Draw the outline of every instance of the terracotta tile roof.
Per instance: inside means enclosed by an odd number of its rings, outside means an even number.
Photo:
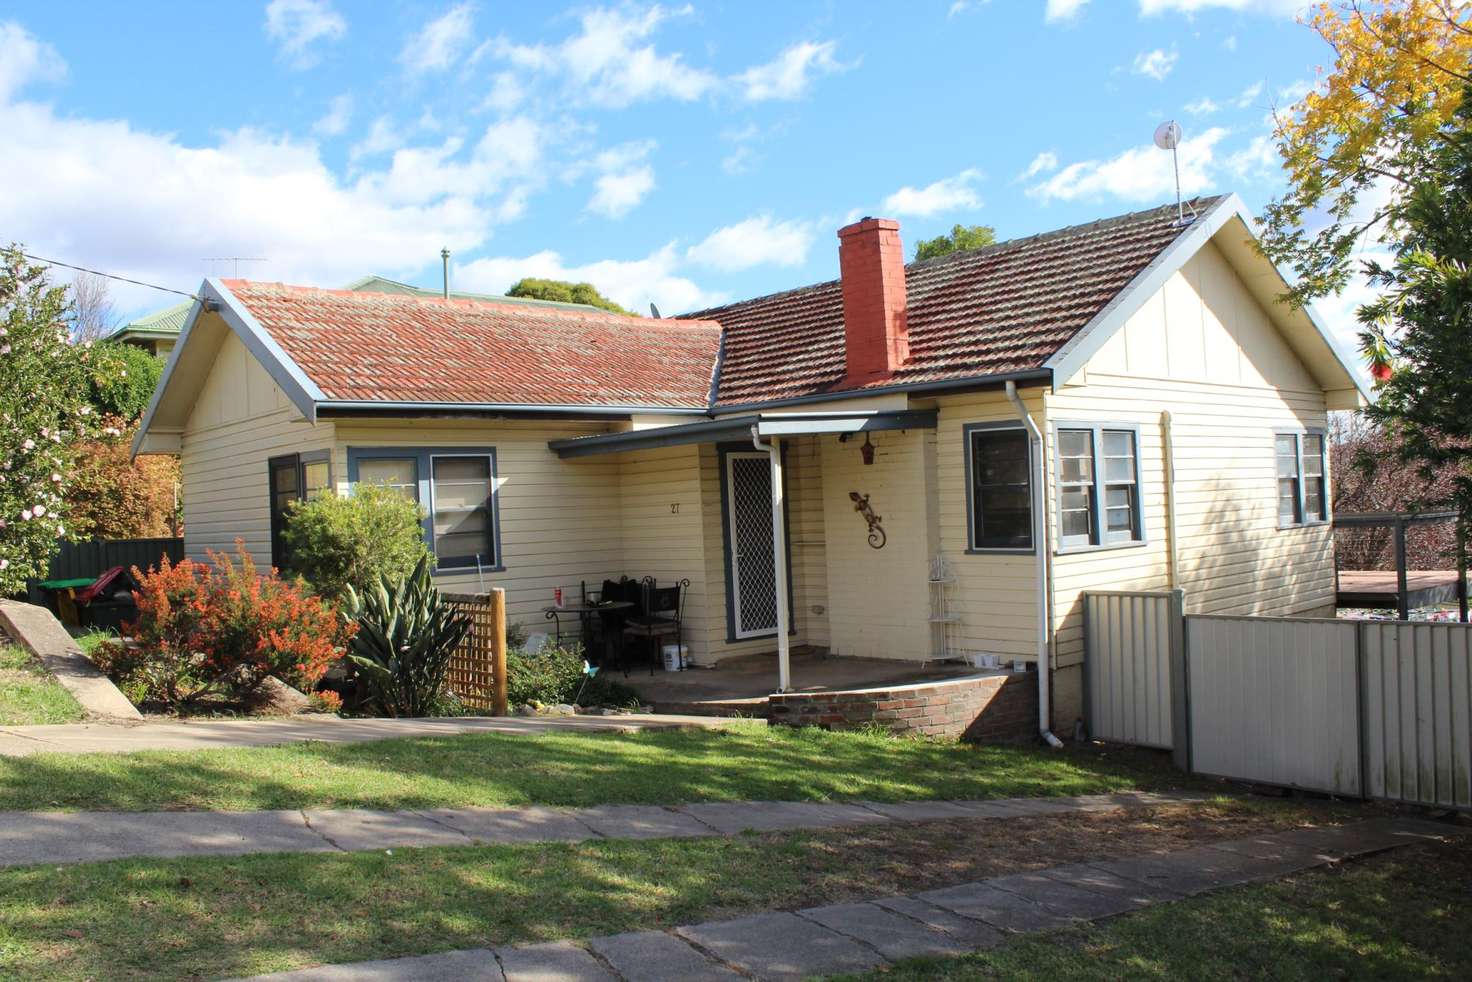
[[[617,315],[598,310],[332,290],[231,279],[222,282],[330,401],[355,401],[467,404],[587,405],[704,409],[708,404],[720,333],[719,325],[697,320],[657,320]]]
[[[1038,368],[1087,323],[1184,230],[1173,226],[1174,204],[908,265],[906,279],[910,360],[898,373],[857,389],[1011,373]],[[727,333],[717,404],[733,405],[842,391],[845,368],[841,290],[837,280],[683,316],[720,323]],[[1210,198],[1191,203],[1199,214],[1220,199]]]

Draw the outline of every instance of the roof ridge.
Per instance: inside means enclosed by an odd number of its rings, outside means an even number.
[[[944,255],[907,263],[904,268],[931,267],[964,258],[997,253],[1078,232],[1085,229],[1105,228],[1125,223],[1156,212],[1163,212],[1172,208],[1172,203],[1167,203],[1140,210],[1010,239],[971,249],[954,251]],[[839,284],[841,279],[831,279],[678,315],[677,318],[696,318],[729,308],[770,301]],[[1226,195],[1198,196],[1184,202],[1200,210],[1210,207]]]
[[[231,278],[220,280],[233,294],[240,285],[280,288],[285,291],[314,292],[349,299],[368,301],[501,309],[520,314],[527,314],[530,310],[567,319],[586,318],[632,323],[644,327],[684,330],[691,325],[700,325],[720,330],[720,324],[706,319],[681,317],[679,326],[672,323],[676,318],[649,318],[634,314],[623,314],[590,305],[568,304],[553,302],[532,305],[519,302],[519,298],[487,296],[483,298],[391,293],[286,283],[281,281],[265,281]]]

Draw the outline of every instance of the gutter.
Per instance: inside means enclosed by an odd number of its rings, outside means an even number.
[[[550,415],[627,418],[632,415],[663,415],[708,417],[707,410],[698,408],[658,407],[627,405],[530,404],[520,403],[448,403],[373,401],[322,400],[317,402],[318,416],[398,416],[459,414]]]
[[[1040,368],[1016,372],[919,383],[890,385],[859,389],[850,389],[765,401],[716,406],[710,412],[715,415],[733,414],[821,402],[867,398],[873,396],[900,393],[915,394],[938,393],[963,390],[983,390],[1014,382],[1052,381],[1052,369]]]
[[[1046,509],[1044,453],[1045,445],[1041,432],[1020,398],[1014,380],[1006,381],[1006,394],[1020,420],[1028,431],[1035,451],[1032,455],[1033,517],[1033,537],[1036,554],[1037,649],[1039,734],[1050,747],[1061,750],[1063,743],[1050,729],[1051,715],[1050,683],[1051,669],[1050,649],[1049,560],[1051,553],[1048,541],[1048,523]]]

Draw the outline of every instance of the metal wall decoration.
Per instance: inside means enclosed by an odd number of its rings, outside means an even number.
[[[887,540],[886,534],[881,524],[882,517],[875,514],[870,506],[868,495],[862,495],[857,492],[850,492],[849,497],[855,504],[855,510],[862,515],[868,526],[868,544],[875,549],[883,548]]]

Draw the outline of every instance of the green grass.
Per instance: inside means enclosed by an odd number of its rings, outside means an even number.
[[[727,731],[663,731],[634,734],[554,734],[532,737],[485,734],[394,740],[349,745],[312,743],[263,748],[75,755],[49,754],[0,759],[0,810],[272,809],[318,807],[406,808],[541,804],[578,806],[612,802],[670,804],[702,800],[769,799],[780,800],[972,798],[1092,793],[1160,786],[1178,782],[1156,755],[972,745],[858,733],[834,733],[746,724]]]
[[[71,694],[44,670],[29,653],[15,646],[0,645],[0,725],[21,725],[77,722],[83,718],[83,711]]]
[[[1305,816],[1292,809],[1263,810],[1227,803],[1143,813],[888,825],[691,840],[605,840],[585,843],[413,849],[342,854],[296,854],[127,861],[0,871],[0,976],[30,979],[222,978],[331,962],[349,962],[458,949],[664,928],[776,908],[794,908],[923,890],[1052,862],[1064,862],[1220,834],[1241,835],[1294,823]]]
[[[1270,885],[1239,888],[1189,901],[1164,905],[1085,929],[1028,938],[985,953],[950,959],[923,959],[859,978],[872,982],[968,982],[996,979],[1081,979],[1204,980],[1273,979],[1277,982],[1316,982],[1323,979],[1472,979],[1472,972],[1472,846],[1464,842],[1404,850],[1333,872],[1312,872]]]

